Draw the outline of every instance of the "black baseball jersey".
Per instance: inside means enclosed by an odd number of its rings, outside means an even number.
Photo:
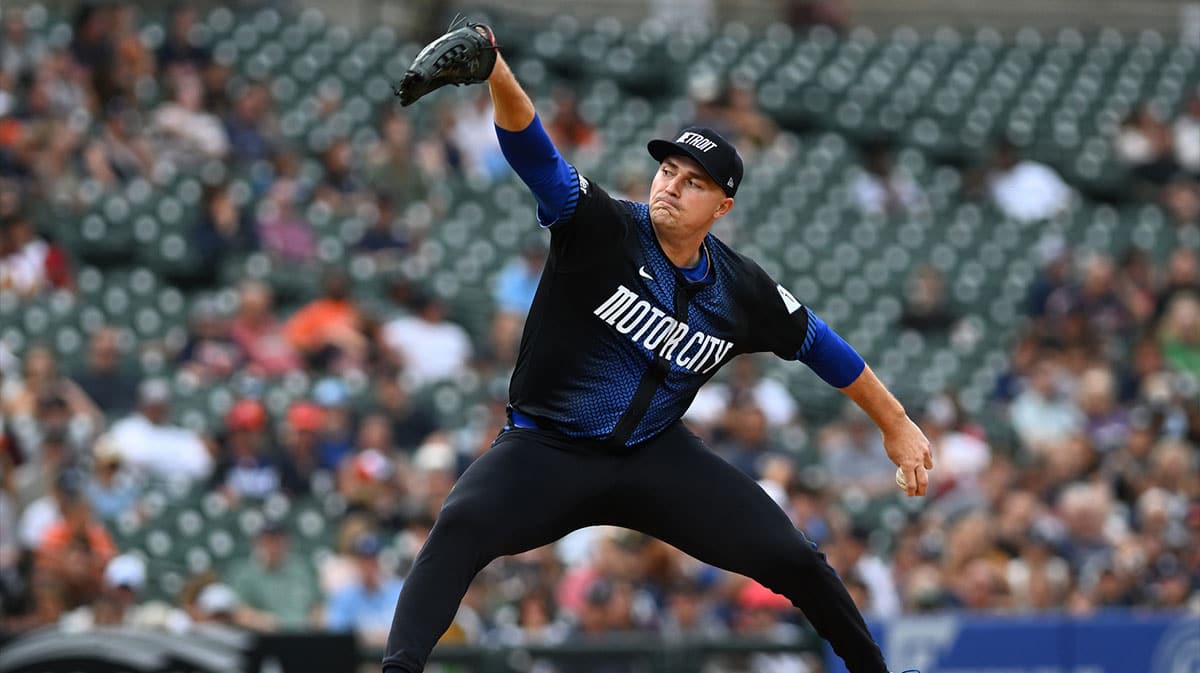
[[[808,310],[753,261],[734,251],[709,232],[703,243],[709,269],[703,280],[690,283],[663,252],[651,227],[648,204],[615,199],[572,169],[576,194],[557,222],[552,223],[550,252],[527,319],[510,388],[510,405],[542,426],[570,436],[596,439],[615,447],[633,445],[655,436],[684,414],[701,386],[737,354],[768,351],[793,361],[813,337]]]

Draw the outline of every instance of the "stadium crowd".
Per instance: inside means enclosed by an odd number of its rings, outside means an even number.
[[[239,374],[270,381],[302,369],[316,382],[308,397],[276,417],[251,393],[233,402],[221,422],[202,431],[176,424],[170,380],[139,374],[140,345],[127,325],[105,325],[89,333],[81,367],[67,371],[45,344],[31,343],[17,354],[0,342],[0,630],[17,631],[59,621],[74,628],[122,621],[182,629],[191,621],[224,620],[263,630],[315,628],[354,631],[371,646],[383,643],[403,576],[455,480],[504,422],[503,389],[489,402],[483,431],[444,427],[418,392],[469,371],[507,372],[545,255],[544,241],[533,237],[487,289],[494,306],[489,330],[469,332],[437,294],[419,283],[395,282],[377,305],[362,305],[345,270],[321,268],[305,207],[314,202],[371,216],[353,254],[400,261],[446,211],[434,185],[463,176],[496,180],[508,172],[496,143],[486,94],[463,108],[441,107],[432,128],[417,130],[405,112],[389,103],[377,111],[377,141],[364,148],[338,138],[318,153],[283,143],[269,83],[242,80],[189,37],[197,12],[180,4],[165,19],[166,35],[154,49],[141,38],[133,3],[81,6],[64,43],[27,29],[22,11],[4,11],[0,48],[0,292],[32,303],[75,292],[77,264],[36,217],[38,201],[68,206],[81,189],[112,189],[138,177],[154,182],[156,165],[168,161],[185,173],[216,157],[258,177],[248,200],[224,183],[207,186],[189,240],[205,262],[168,279],[194,296],[186,342],[169,352],[172,373],[206,384]],[[903,402],[934,443],[932,495],[914,506],[896,507],[886,530],[863,525],[846,504],[897,499],[892,468],[870,421],[850,408],[837,418],[807,419],[786,387],[761,372],[768,361],[744,357],[703,390],[686,419],[716,451],[756,479],[826,553],[867,615],[882,616],[950,609],[996,612],[1093,611],[1116,605],[1200,611],[1200,270],[1195,249],[1178,248],[1165,261],[1133,248],[1117,259],[1073,250],[1070,241],[1047,239],[1036,252],[1041,265],[1008,361],[981,420],[962,411],[954,391]],[[597,528],[576,532],[555,545],[497,561],[478,576],[445,640],[454,643],[554,643],[641,631],[672,638],[735,635],[787,638],[804,624],[784,599],[756,584],[698,564],[663,543],[626,530]],[[255,535],[252,555],[190,579],[172,603],[146,602],[142,590],[159,569],[138,548],[117,549],[109,527],[122,517],[139,516],[147,484],[173,478],[209,489],[232,504],[333,489],[347,502],[330,554],[318,560],[295,553],[288,529],[269,523]],[[1140,114],[1114,140],[1144,186],[1143,199],[1162,203],[1183,227],[1197,227],[1198,96],[1175,123]],[[1062,208],[1072,189],[1050,167],[1021,159],[1007,147],[981,172],[977,194],[1018,218],[1043,219]],[[251,251],[321,274],[320,295],[279,299],[269,282],[240,280],[234,311],[205,299],[225,286],[214,272],[224,257]],[[744,91],[694,91],[697,113],[753,153],[781,134]],[[923,208],[922,186],[894,172],[886,146],[867,146],[853,196],[865,212]],[[955,326],[943,279],[928,267],[914,275],[900,329],[947,331]],[[567,157],[605,142],[562,90],[546,123]],[[803,464],[779,439],[790,432],[808,436],[820,459]],[[369,383],[370,408],[350,406],[347,381],[358,376]],[[647,181],[633,175],[619,190],[631,197],[643,196]],[[297,167],[311,158],[323,168],[317,180]],[[328,91],[323,115],[338,109],[341,91]],[[147,90],[162,91],[161,102],[146,108]]]

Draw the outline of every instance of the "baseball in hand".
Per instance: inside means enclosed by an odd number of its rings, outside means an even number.
[[[898,487],[902,490],[906,491],[908,486],[904,473],[903,468],[897,467],[895,475],[895,481]]]

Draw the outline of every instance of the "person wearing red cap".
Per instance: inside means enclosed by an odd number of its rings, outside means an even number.
[[[226,416],[226,432],[221,442],[220,457],[213,479],[214,486],[221,488],[230,498],[264,498],[280,489],[281,481],[281,460],[272,446],[267,430],[268,416],[265,408],[259,400],[243,399],[233,404]]]
[[[287,412],[284,426],[280,435],[284,460],[281,488],[290,495],[303,496],[310,492],[313,477],[324,469],[319,465],[318,448],[320,431],[324,424],[324,410],[312,402],[302,401],[292,405]]]
[[[752,580],[745,583],[736,594],[736,612],[734,620],[734,628],[737,635],[752,640],[769,640],[775,642],[794,642],[802,638],[800,628],[786,618],[792,607],[791,600]],[[791,653],[760,653],[751,653],[749,670],[760,671],[808,671],[812,668],[801,656]]]

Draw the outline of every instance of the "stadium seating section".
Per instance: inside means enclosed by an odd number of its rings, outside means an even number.
[[[1172,111],[1198,82],[1197,50],[1152,33],[1060,31],[1056,33],[940,30],[927,36],[902,28],[884,36],[861,28],[842,35],[821,27],[799,32],[779,24],[760,31],[732,22],[715,33],[695,30],[669,35],[659,24],[626,25],[608,18],[589,25],[562,16],[542,25],[498,25],[513,70],[537,97],[547,97],[554,82],[573,81],[583,113],[602,131],[604,152],[578,160],[580,171],[606,185],[623,167],[645,163],[644,141],[657,133],[670,133],[688,112],[687,82],[704,73],[751,83],[762,108],[790,133],[779,151],[763,152],[750,161],[731,229],[736,247],[753,257],[848,338],[901,393],[918,395],[953,387],[971,412],[981,411],[1019,323],[1025,289],[1037,270],[1036,242],[1049,231],[1113,254],[1133,242],[1161,253],[1176,244],[1176,233],[1157,206],[1122,201],[1123,173],[1111,150],[1114,130],[1137,101],[1152,100]],[[238,195],[248,197],[253,176],[214,162],[189,173],[160,162],[151,181],[135,180],[113,193],[94,192],[84,215],[46,209],[38,218],[77,258],[79,297],[59,295],[27,304],[0,293],[0,335],[19,351],[34,342],[50,343],[67,369],[81,360],[88,332],[104,322],[127,325],[140,344],[182,344],[193,296],[171,285],[171,270],[200,263],[188,248],[186,228],[206,185],[230,179]],[[342,135],[363,146],[375,140],[374,118],[418,48],[384,25],[359,35],[311,10],[290,17],[266,8],[242,16],[217,8],[203,17],[203,35],[217,59],[244,76],[269,81],[285,139],[314,151]],[[328,554],[340,501],[329,485],[309,503],[278,498],[230,510],[218,497],[165,485],[151,497],[146,521],[122,520],[114,527],[119,546],[140,548],[163,569],[156,591],[174,595],[185,577],[242,553],[266,516],[287,520],[308,555]],[[531,201],[515,178],[488,185],[465,181],[437,185],[452,208],[406,271],[428,267],[428,279],[477,338],[483,338],[490,316],[490,280],[533,224]],[[1048,222],[1029,224],[1006,219],[989,204],[965,197],[959,166],[979,158],[1000,133],[1027,147],[1028,155],[1052,165],[1079,190],[1068,212]],[[898,142],[897,162],[923,185],[932,208],[897,220],[862,216],[848,200],[848,186],[860,169],[855,143],[883,136]],[[977,338],[938,341],[897,327],[904,284],[915,265],[928,261],[945,274],[956,310],[966,316]],[[313,206],[305,212],[317,230],[321,260],[348,267],[363,301],[378,301],[384,271],[351,251],[364,225]],[[239,381],[202,389],[184,376],[174,376],[177,408],[187,426],[213,428],[235,397]],[[448,425],[463,423],[476,403],[503,386],[504,371],[493,382],[472,376],[422,392]],[[286,297],[303,298],[314,282],[252,253],[219,270],[224,282],[245,276],[269,279]],[[802,366],[773,367],[811,416],[833,413],[839,398]],[[264,400],[276,415],[309,390],[307,376],[297,373],[269,384]],[[314,98],[323,86],[343,91],[342,110],[328,119],[317,118]],[[31,28],[53,40],[69,30],[63,18],[33,10]],[[141,364],[147,372],[173,375],[160,350],[143,347]],[[884,525],[905,504],[895,501],[878,506]],[[162,25],[148,22],[142,36],[152,44],[163,37]],[[429,117],[433,104],[410,108],[417,123]],[[789,448],[813,460],[813,450],[797,438]],[[225,289],[217,300],[230,309],[235,295]],[[321,170],[308,158],[301,170]],[[163,93],[147,91],[145,105]]]

